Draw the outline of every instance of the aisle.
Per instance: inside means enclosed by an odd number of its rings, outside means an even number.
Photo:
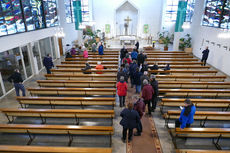
[[[160,142],[156,131],[155,128],[155,126],[153,122],[152,117],[149,117],[145,115],[142,118],[143,131],[141,136],[133,136],[133,140],[129,143],[127,143],[127,153],[162,153],[162,150],[159,142]],[[128,86],[127,102],[131,102],[131,99],[132,97],[135,93],[135,88],[130,88],[130,83]],[[136,129],[135,128],[134,133],[136,132]]]

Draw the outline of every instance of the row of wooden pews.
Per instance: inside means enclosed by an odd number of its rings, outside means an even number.
[[[18,97],[16,98],[22,108],[5,108],[0,110],[8,119],[8,124],[0,124],[0,132],[2,136],[7,137],[8,134],[14,135],[18,135],[17,139],[21,139],[23,144],[24,136],[28,136],[28,140],[25,144],[28,146],[12,145],[0,145],[0,152],[51,152],[56,153],[60,152],[89,153],[112,153],[112,135],[114,134],[113,123],[113,119],[115,116],[114,108],[115,104],[116,86],[116,75],[112,74],[83,74],[80,69],[82,68],[82,63],[73,63],[73,69],[68,69],[70,74],[65,74],[65,71],[55,74],[56,71],[65,64],[63,63],[57,66],[58,69],[52,69],[52,74],[45,75],[46,80],[37,80],[38,87],[29,87],[27,89],[31,96],[25,97]],[[118,63],[109,63],[118,60],[118,51],[105,51],[105,56],[111,53],[112,58],[107,60],[111,67],[107,66],[107,71],[110,71],[117,72],[117,67]],[[46,142],[38,142],[41,135],[48,136],[52,141],[48,143],[56,147],[51,147],[46,144]],[[92,54],[89,59],[89,61],[97,61],[99,56]],[[32,144],[43,144],[43,146],[36,146]],[[61,140],[64,135],[68,139]],[[75,146],[73,147],[64,147],[62,146]],[[79,138],[85,139],[82,142]],[[102,55],[101,59],[106,58]],[[79,73],[75,73],[76,69]],[[62,143],[60,144],[60,139]]]
[[[197,109],[194,119],[199,122],[194,123],[191,128],[179,129],[181,128],[175,128],[169,129],[171,135],[177,152],[180,153],[191,153],[200,152],[215,153],[224,148],[228,150],[219,152],[230,152],[229,149],[229,145],[226,146],[226,142],[229,142],[230,138],[230,128],[228,123],[230,123],[230,113],[228,112],[230,105],[230,82],[225,82],[226,76],[218,74],[218,71],[210,70],[210,66],[206,67],[200,66],[201,63],[197,59],[192,57],[186,53],[181,51],[161,51],[163,52],[151,50],[153,51],[145,51],[148,57],[148,63],[161,62],[172,64],[171,69],[164,75],[161,70],[149,72],[155,74],[159,84],[159,92],[161,99],[160,105],[160,110],[165,120],[165,126],[169,128],[170,121],[174,121],[179,118],[181,112],[179,106],[183,106],[185,98],[190,98]],[[201,149],[206,149],[202,143],[207,139],[212,139],[212,141],[217,150],[209,146],[207,151]],[[194,138],[199,142],[199,145],[190,147],[182,144],[190,143],[189,138]],[[221,146],[220,140],[224,141],[225,146]],[[151,54],[158,54],[157,56]]]

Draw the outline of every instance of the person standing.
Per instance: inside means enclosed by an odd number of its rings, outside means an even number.
[[[120,67],[120,69],[117,74],[117,82],[119,82],[121,77],[122,75],[127,83],[127,80],[126,75],[124,71],[124,67],[122,67],[124,66]]]
[[[97,48],[97,47],[96,43],[93,43],[92,46],[92,52],[96,52]]]
[[[144,73],[144,71],[148,71],[148,65],[147,61],[143,61],[145,62],[142,64],[141,72]]]
[[[50,54],[47,54],[46,58],[45,56],[43,60],[43,65],[44,65],[47,71],[47,74],[51,74],[50,68],[51,70],[52,66],[53,68],[54,66],[52,59],[52,56],[51,58]]]
[[[140,73],[139,71],[139,67],[137,67],[135,72],[134,75],[134,83],[136,86],[136,93],[138,93],[138,95],[141,91],[141,79],[140,79],[142,75],[141,71]]]
[[[182,129],[190,127],[190,126],[194,121],[194,115],[196,111],[196,107],[195,106],[190,100],[191,99],[186,99],[184,103],[185,106],[184,107],[181,112],[180,117],[180,118],[175,121],[175,127],[180,127]]]
[[[139,49],[139,41],[137,41],[135,45],[136,47],[137,53]]]
[[[144,80],[143,83],[144,86],[142,90],[142,97],[144,100],[145,105],[148,105],[148,113],[151,117],[151,110],[150,101],[152,100],[152,96],[154,93],[154,91],[151,85],[149,85],[147,80]]]
[[[104,55],[104,54],[103,51],[104,53],[104,48],[102,42],[99,43],[98,51],[99,55]]]
[[[154,94],[152,96],[152,101],[151,99],[152,107],[152,112],[154,112],[155,111],[158,100],[158,93],[159,95],[158,88],[158,81],[156,79],[155,75],[152,74],[150,77],[150,83],[154,91]]]
[[[117,84],[117,92],[119,97],[120,107],[126,106],[125,105],[125,99],[127,92],[127,84],[124,80],[124,76],[122,76],[121,75],[120,80]]]
[[[140,50],[140,54],[138,54],[137,58],[138,66],[139,66],[144,63],[145,59],[145,57],[142,50],[141,52]]]
[[[141,119],[144,114],[145,110],[145,105],[141,97],[140,99],[139,97],[135,95],[133,98],[135,102],[134,105],[134,111],[135,109],[138,113],[140,117],[140,121],[137,125],[137,132],[133,134],[135,135],[133,136],[141,136],[142,128],[142,126]]]
[[[128,52],[125,57],[124,59],[123,57],[122,63],[126,63],[124,61],[126,60],[129,65],[133,62],[132,61],[129,57],[129,56]]]
[[[136,48],[136,46],[131,53],[131,57],[132,61],[135,60],[137,60],[138,52],[137,54]]]
[[[14,73],[10,76],[7,80],[12,83],[13,81],[16,93],[16,96],[20,96],[19,91],[20,90],[22,91],[22,95],[25,96],[26,96],[26,93],[24,85],[22,84],[23,80],[20,73],[19,69],[15,69]]]
[[[148,71],[144,71],[144,72],[140,79],[141,81],[141,88],[142,90],[144,85],[143,84],[144,79],[145,80],[149,81]]]
[[[128,131],[128,141],[129,143],[132,139],[133,131],[134,128],[137,128],[137,125],[140,121],[140,117],[137,111],[133,110],[133,105],[132,103],[128,103],[128,108],[123,109],[121,113],[120,114],[120,115],[122,118],[121,122],[120,120],[120,125],[124,126],[123,127],[122,138],[121,138],[124,143],[125,143],[125,142],[127,135],[127,129]]]
[[[129,72],[131,83],[131,88],[133,88],[134,84],[134,74],[136,70],[138,67],[137,62],[136,64],[136,60],[133,60],[133,64],[132,62],[129,67]]]
[[[205,66],[206,64],[206,62],[208,58],[209,52],[208,45],[206,48],[202,53],[203,54],[202,57],[201,62],[203,63],[200,65]]]
[[[124,59],[122,58],[126,58],[125,57],[128,52],[125,46],[123,46],[123,47],[120,51],[120,57],[121,61]]]

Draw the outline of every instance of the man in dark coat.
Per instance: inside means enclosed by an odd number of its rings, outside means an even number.
[[[209,50],[207,46],[206,49],[201,53],[203,54],[202,57],[201,62],[203,63],[200,65],[205,66],[206,64],[206,62],[209,54]]]
[[[154,91],[154,93],[152,97],[151,104],[152,102],[152,111],[154,112],[156,108],[156,106],[158,99],[158,93],[159,95],[158,88],[158,81],[156,80],[154,75],[152,74],[150,77],[150,83]]]
[[[46,58],[45,56],[43,60],[43,65],[44,65],[47,71],[47,74],[51,74],[50,68],[51,69],[54,65],[53,66],[52,56],[51,58],[50,54],[47,54]]]
[[[123,46],[123,47],[120,51],[120,55],[121,60],[122,62],[123,58],[125,58],[125,57],[128,52],[125,46]]]
[[[132,140],[133,130],[135,128],[137,128],[137,125],[140,121],[140,117],[137,111],[133,110],[133,105],[134,104],[130,103],[128,104],[128,108],[123,109],[121,113],[120,114],[120,115],[122,118],[121,122],[120,120],[120,125],[124,126],[123,127],[122,138],[122,140],[125,144],[125,142],[127,135],[127,129],[128,131],[128,141],[130,142]]]
[[[81,69],[82,70],[84,74],[91,74],[91,72],[88,72],[86,71],[91,69],[91,68],[90,64],[87,62],[86,61],[85,65],[86,63],[85,68]]]
[[[22,95],[24,96],[26,95],[25,92],[26,92],[23,83],[22,85],[23,80],[19,71],[19,69],[15,69],[15,72],[7,79],[9,82],[13,82],[14,84],[15,89],[16,93],[16,96],[20,96],[19,91],[20,90],[22,91]]]
[[[133,88],[134,82],[134,74],[136,70],[138,67],[137,62],[136,64],[136,60],[133,60],[133,63],[130,64],[129,70],[131,83],[131,88]]]
[[[141,50],[139,55],[138,53],[137,59],[138,65],[139,66],[144,63],[145,59],[145,56]]]
[[[136,47],[137,53],[139,49],[139,41],[137,41],[135,45]]]

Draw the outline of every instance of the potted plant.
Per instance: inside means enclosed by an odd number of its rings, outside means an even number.
[[[164,49],[164,50],[168,50],[168,45],[170,42],[170,38],[171,37],[167,36],[163,39]]]
[[[179,45],[179,49],[183,50],[188,53],[192,53],[192,50],[191,45],[192,47],[191,41],[192,37],[191,39],[190,34],[188,34],[184,37],[186,38],[181,38],[180,41]]]

